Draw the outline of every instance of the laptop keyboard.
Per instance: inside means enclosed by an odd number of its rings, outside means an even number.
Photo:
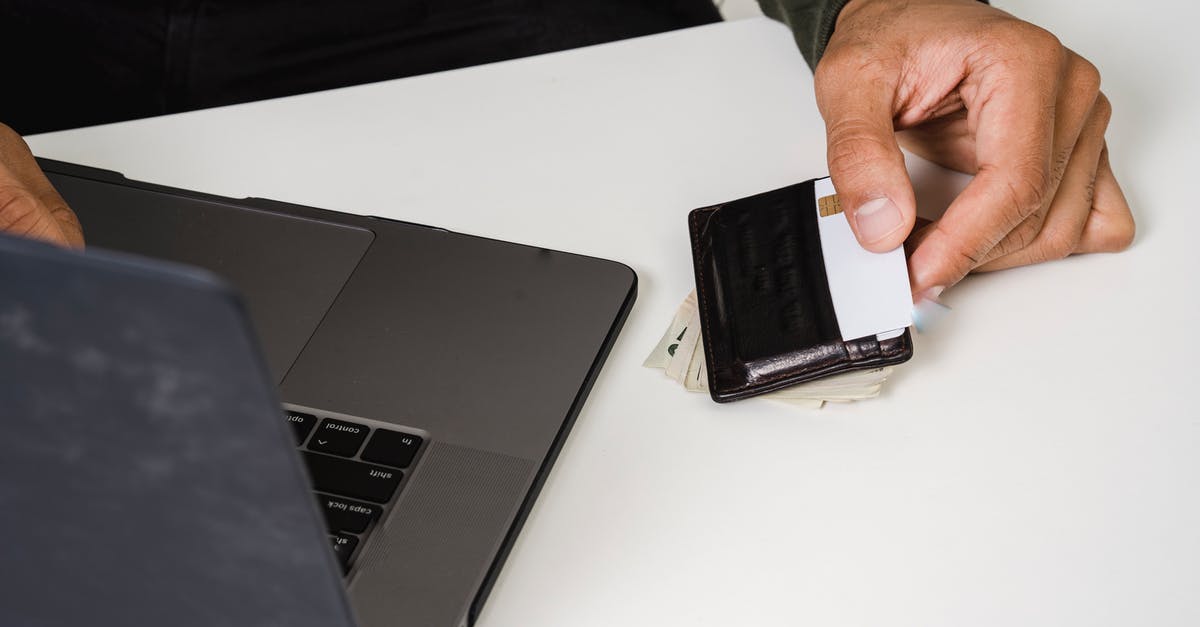
[[[292,427],[313,484],[319,508],[324,515],[333,548],[345,573],[356,558],[356,551],[396,497],[406,472],[410,472],[424,439],[417,435],[386,427],[373,428],[364,424],[342,419],[321,418],[314,414],[285,408],[286,418]]]

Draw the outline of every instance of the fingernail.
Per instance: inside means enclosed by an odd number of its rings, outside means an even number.
[[[870,200],[859,206],[855,214],[858,233],[864,243],[872,243],[882,240],[902,226],[903,218],[898,207],[888,197],[881,197]]]
[[[945,286],[935,286],[925,290],[922,294],[922,298],[938,302],[940,295],[945,291]]]

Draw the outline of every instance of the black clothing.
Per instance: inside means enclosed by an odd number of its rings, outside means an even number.
[[[1,120],[23,135],[308,92],[450,69],[583,46],[718,21],[721,17],[710,0],[188,0],[70,0],[0,0]]]
[[[833,32],[838,15],[848,0],[758,0],[758,4],[767,16],[785,23],[793,32],[797,44],[810,67],[815,68]]]

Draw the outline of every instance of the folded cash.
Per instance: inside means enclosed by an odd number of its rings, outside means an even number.
[[[665,370],[666,375],[690,391],[708,393],[708,379],[696,296],[694,291],[686,297],[677,310],[673,319],[660,340],[643,363],[645,367]],[[796,385],[760,396],[764,398],[807,408],[819,409],[827,402],[847,402],[876,397],[892,370],[891,366],[843,373]]]

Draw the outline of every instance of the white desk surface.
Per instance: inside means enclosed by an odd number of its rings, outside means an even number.
[[[120,170],[132,178],[233,196],[255,195],[347,211],[384,215],[484,235],[621,260],[635,268],[641,279],[639,300],[480,618],[483,627],[726,625],[914,626],[1109,625],[1193,626],[1200,624],[1200,367],[1200,280],[1197,276],[1200,226],[1196,141],[1200,137],[1197,8],[1152,9],[1117,0],[1079,4],[1020,0],[1002,6],[1049,28],[1102,69],[1115,112],[1109,137],[1114,162],[1141,228],[1132,250],[975,277],[945,294],[955,313],[933,334],[919,337],[914,360],[900,368],[879,400],[809,412],[759,400],[719,406],[639,365],[693,282],[685,226],[688,209],[781,186],[824,173],[823,126],[813,104],[810,75],[782,26],[762,20],[728,23],[566,53],[350,89],[30,138],[38,155]]]

